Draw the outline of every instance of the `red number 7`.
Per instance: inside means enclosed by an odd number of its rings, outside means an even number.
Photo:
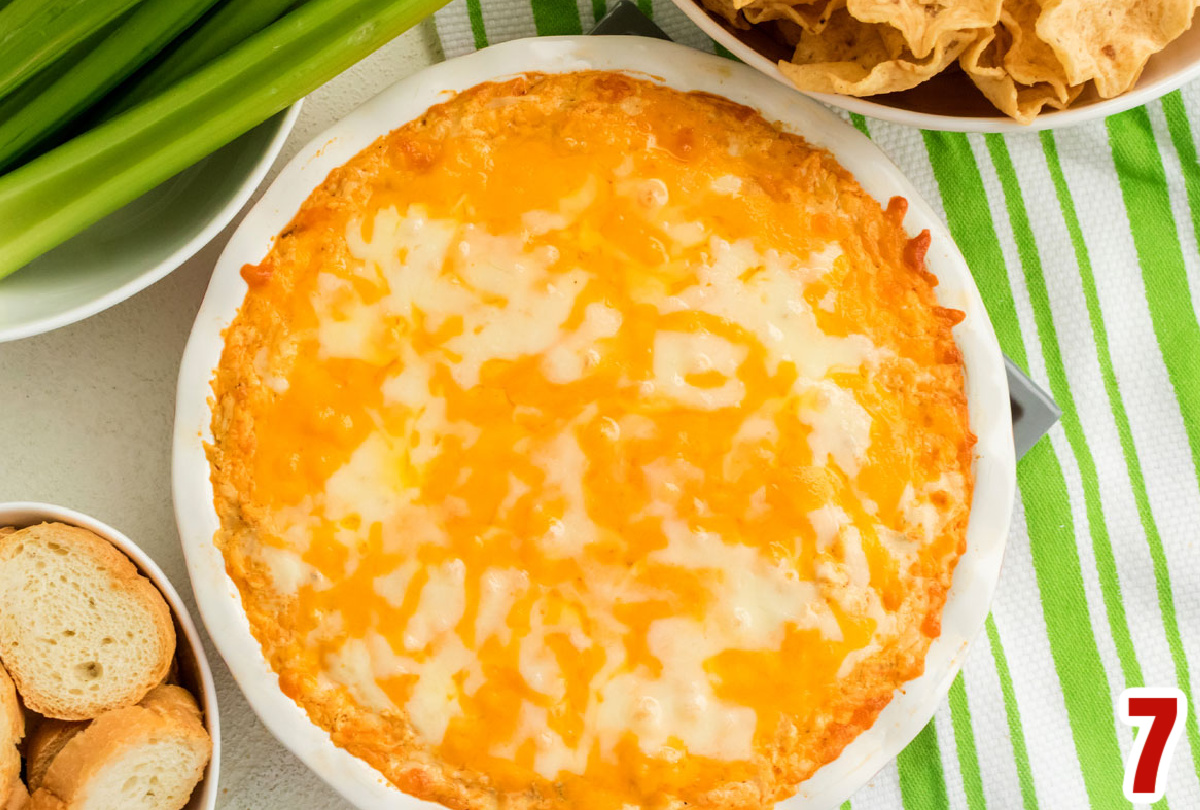
[[[1187,700],[1180,690],[1172,688],[1129,688],[1120,695],[1118,703],[1118,715],[1122,722],[1138,729],[1131,754],[1126,766],[1123,787],[1125,798],[1132,802],[1156,802],[1162,798],[1166,784],[1166,775],[1174,749],[1184,727],[1187,713]]]

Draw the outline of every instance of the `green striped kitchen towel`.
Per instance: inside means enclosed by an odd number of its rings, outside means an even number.
[[[962,808],[1126,808],[1121,780],[1134,735],[1115,718],[1115,699],[1127,686],[1179,686],[1191,700],[1200,690],[1200,502],[1200,175],[1195,127],[1200,127],[1200,83],[1151,104],[1101,121],[1052,133],[999,136],[925,132],[856,117],[853,122],[878,142],[943,216],[974,272],[1004,350],[1053,395],[1063,410],[1062,421],[1018,466],[1019,491],[1004,570],[991,617],[940,712],[902,755],[847,804],[855,810]],[[606,0],[454,0],[435,19],[447,57],[518,36],[582,33],[606,12]],[[1200,730],[1193,710],[1174,758],[1161,808],[1200,808]],[[640,0],[639,4],[674,40],[711,51],[714,45],[667,0]]]

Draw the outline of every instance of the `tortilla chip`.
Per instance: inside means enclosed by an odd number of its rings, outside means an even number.
[[[1127,91],[1139,77],[1146,61],[1189,28],[1196,4],[1194,0],[1043,0],[1042,11],[1036,25],[1037,36],[1051,45],[1065,69],[1069,82],[1077,86],[1092,79],[1101,97],[1110,98]]]
[[[1063,109],[1079,95],[1083,85],[1067,86],[1065,94],[1059,92],[1052,84],[1045,82],[1026,84],[1017,83],[998,63],[1003,59],[998,56],[1007,46],[1006,42],[1009,38],[1007,31],[1000,31],[994,34],[990,32],[970,47],[959,61],[975,85],[998,110],[1023,124],[1030,124],[1044,108]]]
[[[819,34],[802,34],[792,62],[780,62],[778,68],[799,89],[811,92],[837,93],[854,96],[866,96],[910,89],[939,72],[956,59],[972,41],[972,35],[959,34],[939,43],[925,59],[916,58],[908,48],[903,35],[895,28],[888,25],[865,23],[856,19],[845,9],[839,9],[831,17],[824,31]]]
[[[1018,84],[1033,85],[1046,81],[1054,87],[1057,97],[1064,100],[1068,95],[1068,86],[1080,84],[1070,81],[1063,66],[1053,49],[1036,35],[1036,25],[1042,10],[1041,0],[1005,0],[1001,16],[1001,24],[1011,36],[1011,43],[1004,55],[1003,67]]]
[[[1027,125],[1046,107],[1061,109],[1070,104],[1082,90],[1082,85],[1071,85],[1053,49],[1034,35],[1035,25],[1041,10],[1040,0],[1006,0],[1001,15],[1001,24],[991,31],[983,33],[960,58],[960,65],[985,96],[1001,111]]]
[[[742,10],[747,21],[752,24],[758,24],[776,21],[791,23],[812,34],[821,33],[827,26],[830,19],[836,11],[846,5],[846,0],[821,0],[805,3],[789,3],[776,0],[749,0],[739,0],[744,4]]]
[[[736,0],[703,0],[703,5],[707,10],[720,16],[734,28],[744,30],[752,28],[742,15]]]
[[[993,28],[999,19],[1002,0],[847,0],[847,8],[851,15],[862,22],[890,25],[900,31],[909,49],[916,58],[924,59],[934,52],[940,43],[960,37],[962,32]]]
[[[753,25],[778,21],[790,22],[812,33],[817,33],[824,29],[832,12],[845,5],[846,0],[703,0],[703,5],[709,10],[718,14],[737,29],[749,29]]]
[[[1090,80],[1102,97],[1108,98],[1129,90],[1151,57],[1188,29],[1198,0],[700,0],[739,29],[759,28],[778,43],[794,49],[793,59],[777,67],[799,90],[864,96],[910,90],[957,60],[978,88],[1001,111],[1026,124],[1045,108],[1063,109],[1075,101]]]

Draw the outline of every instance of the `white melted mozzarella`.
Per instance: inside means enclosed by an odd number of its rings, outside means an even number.
[[[495,742],[491,749],[491,755],[502,758],[514,759],[519,749],[529,741],[533,741],[535,750],[533,767],[535,771],[549,778],[554,778],[562,771],[581,773],[587,769],[587,752],[580,747],[572,748],[565,743],[561,736],[550,728],[548,709],[523,700],[519,711],[517,731],[511,740]]]
[[[690,529],[679,520],[664,520],[669,546],[650,555],[650,560],[693,570],[712,571],[715,582],[709,586],[714,597],[706,616],[705,630],[715,654],[723,649],[776,649],[782,642],[785,625],[817,630],[830,640],[841,640],[841,631],[836,618],[818,597],[814,583],[802,581],[796,570],[785,563],[772,563],[755,548],[739,544],[729,544],[713,533]]]
[[[850,518],[842,508],[833,504],[827,504],[808,514],[808,518],[816,534],[817,547],[818,553],[827,553],[843,528],[851,524]]]
[[[745,346],[737,346],[718,336],[702,333],[697,334],[673,331],[660,331],[655,338],[653,369],[656,392],[667,396],[688,408],[707,410],[738,406],[746,394],[744,384],[737,376],[737,371],[747,353]],[[690,375],[705,374],[714,371],[725,378],[721,387],[698,387],[687,379]]]
[[[950,517],[945,510],[941,510],[930,500],[933,494],[941,492],[946,494],[948,501],[960,503],[965,503],[965,482],[959,473],[944,473],[939,478],[923,486],[919,492],[915,490],[911,483],[907,484],[902,493],[899,505],[905,522],[927,542],[937,537],[944,528],[946,522]]]
[[[475,625],[475,643],[477,647],[494,637],[503,645],[508,645],[512,636],[512,630],[508,623],[508,617],[516,601],[526,593],[530,586],[529,577],[526,572],[516,569],[489,568],[482,576],[479,606]]]
[[[813,383],[808,395],[801,401],[812,404],[801,409],[801,419],[812,428],[808,441],[813,457],[813,464],[835,463],[843,472],[852,477],[857,474],[869,450],[872,417],[857,401],[851,392],[826,380]]]
[[[357,514],[366,525],[382,522],[394,513],[407,487],[403,472],[407,466],[407,452],[400,440],[383,431],[378,431],[369,435],[345,463],[326,482],[324,500],[327,517],[337,521]]]
[[[317,570],[305,562],[298,553],[290,549],[283,549],[272,546],[262,545],[259,551],[260,559],[266,564],[275,588],[279,593],[297,593],[303,586],[316,587],[327,587],[327,583]]]
[[[557,342],[546,351],[541,363],[544,375],[553,383],[564,384],[578,380],[601,361],[600,343],[605,339],[614,337],[618,332],[622,323],[622,317],[619,311],[602,303],[596,302],[588,305],[584,312],[584,321],[575,331],[564,333]]]
[[[543,613],[544,608],[539,603],[532,612],[529,631],[519,642],[519,670],[523,679],[530,689],[557,702],[562,700],[566,692],[566,682],[559,663],[546,641],[546,636],[557,628],[547,627]]]
[[[689,619],[674,618],[658,620],[650,627],[649,644],[651,652],[664,663],[661,677],[652,677],[642,671],[620,674],[608,681],[601,690],[596,728],[602,750],[612,751],[627,731],[635,732],[640,749],[648,755],[671,759],[670,744],[673,738],[682,741],[689,753],[726,760],[747,759],[752,753],[757,717],[753,709],[722,700],[715,695],[704,665],[714,646],[701,623]]]
[[[840,253],[834,245],[803,260],[771,249],[762,251],[745,239],[731,243],[716,237],[710,237],[708,262],[697,268],[698,282],[667,300],[663,308],[666,312],[697,310],[717,315],[754,334],[767,350],[772,372],[783,362],[793,362],[802,379],[819,380],[836,370],[854,370],[864,363],[877,361],[881,351],[863,335],[837,337],[826,335],[818,325],[811,309],[802,296],[805,284],[828,273]]]
[[[420,651],[430,644],[448,637],[456,624],[460,621],[465,609],[465,565],[460,559],[429,568],[429,578],[422,591],[416,612],[407,624],[403,638],[405,648],[411,651]]]
[[[557,495],[565,499],[565,509],[562,517],[551,519],[549,530],[538,542],[542,550],[550,558],[576,557],[599,536],[598,528],[588,514],[583,480],[588,462],[574,430],[569,427],[556,436],[549,446],[535,450],[531,459],[546,472],[546,493],[552,498]]]
[[[389,572],[374,579],[373,586],[375,592],[382,597],[394,608],[400,608],[406,599],[411,581],[420,567],[419,561],[410,559]]]

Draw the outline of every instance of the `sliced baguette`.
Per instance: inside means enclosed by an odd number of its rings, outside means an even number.
[[[7,800],[0,806],[0,810],[27,810],[30,800],[30,796],[24,784],[18,779],[14,787],[9,793]]]
[[[119,550],[92,532],[63,524],[43,523],[0,537],[0,660],[8,669],[26,705],[47,717],[84,721],[105,712],[137,703],[165,677],[175,652],[175,635],[170,610],[160,593]]]
[[[14,682],[4,667],[0,665],[0,742],[10,742],[15,746],[24,737],[25,729],[25,712],[20,702]]]
[[[164,684],[151,692],[140,705],[104,713],[71,739],[54,759],[33,796],[32,810],[181,810],[202,777],[212,751],[212,743],[202,723],[200,712],[190,694],[178,687]]]
[[[17,747],[24,735],[25,727],[25,716],[13,682],[4,668],[0,665],[0,801],[6,800],[19,782],[21,763],[20,754]]]
[[[25,757],[26,783],[30,791],[36,791],[53,761],[69,741],[88,726],[88,721],[66,721],[54,719],[47,719],[39,724],[31,733],[25,747]]]
[[[0,795],[5,797],[0,803],[0,807],[5,807],[7,803],[7,797],[14,793],[20,783],[21,760],[17,748],[13,745],[2,745],[0,749]]]

